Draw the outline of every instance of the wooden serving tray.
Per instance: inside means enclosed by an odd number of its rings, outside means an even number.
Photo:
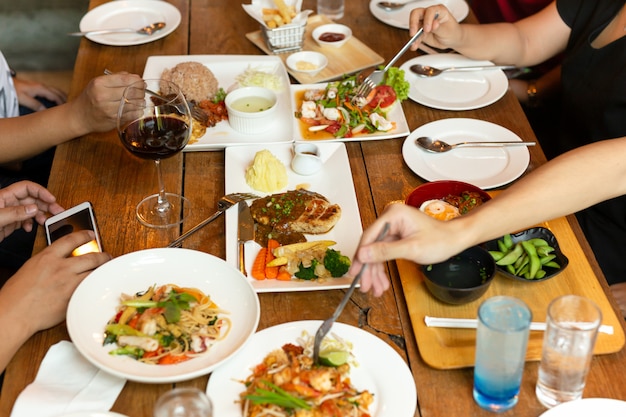
[[[474,366],[475,351],[475,329],[454,329],[427,327],[424,321],[425,316],[452,318],[476,318],[479,304],[489,297],[497,295],[507,295],[517,297],[527,303],[533,313],[533,321],[545,322],[548,304],[559,295],[572,294],[584,296],[596,302],[602,311],[603,317],[602,324],[613,326],[614,335],[598,333],[594,354],[605,354],[617,352],[624,346],[625,338],[621,323],[622,318],[617,317],[580,246],[566,218],[560,218],[541,224],[554,233],[564,254],[569,258],[569,265],[565,270],[552,279],[540,282],[523,282],[511,279],[498,273],[485,295],[479,299],[468,304],[457,306],[440,302],[429,293],[424,283],[424,278],[418,264],[404,260],[396,260],[419,351],[425,362],[434,368],[443,369],[450,369]],[[532,361],[540,360],[544,331],[531,331],[525,360]]]
[[[327,56],[328,66],[314,76],[309,75],[294,71],[287,67],[287,71],[301,84],[312,84],[337,79],[346,74],[352,73],[384,63],[384,58],[353,36],[340,48],[319,46],[312,37],[312,33],[315,28],[323,24],[334,23],[324,15],[315,15],[308,18],[302,50],[319,52]],[[260,30],[246,34],[247,38],[267,54],[273,54],[266,44]],[[277,54],[285,62],[290,53]]]

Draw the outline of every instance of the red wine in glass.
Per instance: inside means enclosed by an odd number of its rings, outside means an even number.
[[[122,142],[129,151],[135,156],[146,159],[164,159],[172,156],[181,151],[187,143],[189,137],[188,133],[189,127],[187,122],[181,118],[174,115],[165,115],[167,116],[145,117],[134,121],[129,124],[121,131],[120,135]]]

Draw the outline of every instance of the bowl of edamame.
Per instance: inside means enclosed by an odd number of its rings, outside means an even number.
[[[535,282],[544,281],[555,277],[567,267],[569,260],[559,247],[557,239],[549,229],[542,227],[536,227],[516,233],[505,235],[499,239],[495,239],[484,244],[496,263],[497,271],[508,278],[526,282]]]

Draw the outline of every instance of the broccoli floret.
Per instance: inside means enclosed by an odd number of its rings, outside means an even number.
[[[324,259],[324,264],[325,268],[329,271],[332,277],[341,277],[348,271],[351,264],[350,258],[333,249],[327,249]]]
[[[315,273],[315,269],[319,262],[317,259],[313,259],[310,266],[308,267],[304,267],[302,263],[300,263],[298,273],[297,271],[294,275],[298,278],[306,280],[313,280],[317,278],[316,274]]]

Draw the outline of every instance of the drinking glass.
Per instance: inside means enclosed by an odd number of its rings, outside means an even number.
[[[157,170],[159,193],[144,198],[137,206],[136,213],[141,223],[148,227],[159,228],[166,228],[180,224],[189,213],[191,208],[189,201],[183,196],[173,193],[166,193],[161,168],[161,160],[175,155],[181,151],[189,141],[192,126],[189,106],[180,89],[175,84],[164,80],[155,79],[139,81],[127,87],[121,100],[117,120],[118,135],[126,149],[139,158],[154,160]]]
[[[526,351],[532,314],[524,302],[516,298],[504,296],[496,296],[488,299],[481,304],[478,311],[478,323],[476,339],[476,348],[473,397],[480,407],[493,412],[503,412],[512,408],[517,404],[525,360]]]
[[[212,404],[208,396],[202,391],[196,388],[175,388],[162,395],[157,401],[154,408],[153,417],[212,417],[213,413],[213,409]]]
[[[548,307],[547,322],[547,327],[544,335],[541,360],[536,388],[536,394],[539,401],[545,406],[550,408],[564,402],[580,399],[583,393],[597,334],[602,318],[601,310],[594,302],[584,297],[573,295],[567,295],[554,299]]]
[[[343,18],[344,14],[344,0],[317,0],[317,13],[321,15],[325,15],[329,18],[335,20]]]

